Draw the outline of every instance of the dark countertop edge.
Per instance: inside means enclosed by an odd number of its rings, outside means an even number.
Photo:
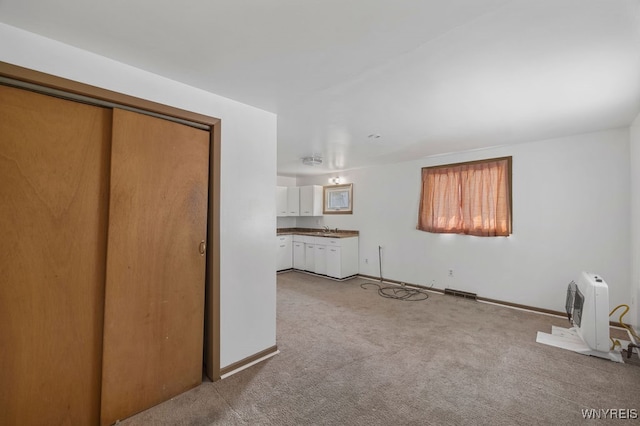
[[[325,231],[324,229],[312,228],[277,228],[276,235],[294,235],[292,234],[314,236],[328,238],[344,238],[355,237],[359,236],[359,231],[351,230],[338,230],[337,233],[333,231],[328,232],[328,235],[317,235],[317,233]]]

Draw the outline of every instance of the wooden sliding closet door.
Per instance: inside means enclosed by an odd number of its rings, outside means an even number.
[[[90,425],[99,423],[105,262],[111,129],[111,110],[74,102],[0,85],[0,425]]]
[[[113,113],[113,128],[110,209],[107,261],[101,423],[106,425],[146,409],[199,384],[202,376],[204,293],[205,269],[204,242],[206,238],[209,148],[209,132],[148,116],[116,109]]]

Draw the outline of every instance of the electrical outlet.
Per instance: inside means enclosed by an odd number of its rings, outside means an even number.
[[[448,271],[448,275],[449,277],[453,277],[454,276],[454,272],[453,269],[449,269]]]

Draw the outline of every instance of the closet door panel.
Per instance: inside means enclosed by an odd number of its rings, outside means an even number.
[[[0,85],[0,425],[35,425],[50,424],[91,425],[99,422],[105,264],[111,127],[111,110]]]
[[[209,132],[156,118],[115,109],[113,125],[110,208],[106,284],[104,346],[102,385],[102,424],[109,424],[157,404],[199,384],[202,376],[205,258],[201,241],[206,241]]]

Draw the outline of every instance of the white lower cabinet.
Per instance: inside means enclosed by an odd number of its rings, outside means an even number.
[[[305,243],[302,241],[296,241],[296,237],[294,234],[293,241],[293,269],[306,270],[305,253]]]
[[[305,271],[314,272],[315,270],[315,244],[311,243],[305,243],[305,265],[304,269]]]
[[[341,265],[341,247],[327,247],[326,254],[326,264],[327,266],[326,271],[326,275],[338,278],[342,278]]]
[[[292,235],[278,235],[277,238],[277,271],[289,269],[293,268],[292,259]]]
[[[359,273],[359,241],[358,237],[335,238],[293,234],[278,236],[278,271],[292,268],[339,279],[350,277]]]
[[[331,277],[340,279],[355,275],[359,273],[358,262],[358,237],[336,238],[299,235],[293,235],[293,259],[294,264],[293,268]]]
[[[342,279],[359,273],[359,254],[358,245],[359,247],[358,237],[351,237],[347,238],[326,238],[326,275],[335,278]]]
[[[315,244],[315,257],[314,268],[313,272],[317,274],[323,275],[327,275],[326,271],[327,267],[326,256],[326,246],[321,244]]]

